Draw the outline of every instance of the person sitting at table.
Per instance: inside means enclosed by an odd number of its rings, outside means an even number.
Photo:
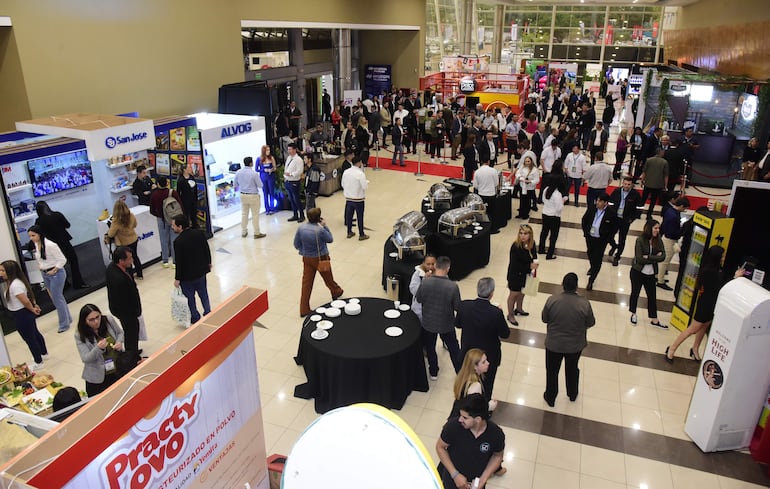
[[[451,264],[450,257],[442,256],[437,258],[434,273],[423,280],[415,295],[416,300],[422,304],[422,338],[429,365],[429,373],[431,380],[437,380],[439,371],[438,360],[435,347],[437,335],[441,337],[449,352],[450,358],[456,373],[462,364],[459,353],[459,346],[454,327],[455,313],[459,307],[461,299],[458,285],[449,279],[448,275]]]
[[[312,208],[307,211],[307,222],[300,225],[295,233],[294,246],[302,257],[303,263],[303,271],[300,304],[300,315],[304,317],[312,312],[309,303],[316,272],[320,273],[334,300],[343,295],[343,290],[334,280],[330,264],[330,259],[327,244],[333,242],[333,235],[322,218],[320,208]]]
[[[423,262],[415,267],[415,271],[412,275],[409,285],[409,292],[413,295],[411,308],[420,321],[422,321],[422,304],[416,300],[415,295],[421,284],[424,278],[432,276],[433,272],[435,271],[436,261],[435,255],[431,253],[427,253],[424,258]]]

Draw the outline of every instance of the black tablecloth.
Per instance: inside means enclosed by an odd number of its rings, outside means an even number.
[[[306,399],[315,398],[315,409],[319,413],[358,402],[370,402],[394,409],[402,408],[408,395],[414,390],[427,392],[428,382],[420,338],[421,325],[412,311],[403,311],[398,319],[388,319],[383,316],[384,311],[393,308],[393,301],[374,298],[361,298],[362,313],[357,316],[342,316],[330,319],[335,325],[329,330],[329,337],[323,340],[312,339],[310,335],[315,328],[315,323],[308,318],[304,321],[296,362],[304,367],[309,382],[296,386],[294,396]],[[398,326],[403,329],[403,335],[389,338],[383,331],[390,326]]]
[[[392,242],[389,237],[385,242],[383,258],[382,287],[387,291],[387,276],[399,276],[399,301],[406,304],[411,304],[412,300],[412,295],[408,287],[416,265],[422,264],[422,258],[418,257],[411,253],[405,253],[403,259],[398,260],[396,247]],[[391,253],[396,253],[395,257],[390,256]]]
[[[421,206],[421,211],[426,218],[427,222],[426,226],[424,228],[424,232],[430,233],[434,233],[438,231],[438,224],[440,216],[449,209],[443,206],[439,206],[439,208],[435,209],[431,209],[430,203],[431,202],[423,199]]]
[[[512,193],[504,189],[496,198],[496,209],[495,222],[498,229],[506,226],[508,222],[512,217]]]
[[[460,280],[476,269],[485,267],[489,262],[491,249],[490,238],[491,225],[487,223],[481,223],[482,227],[478,234],[474,235],[470,238],[460,237],[455,238],[441,233],[436,233],[426,237],[427,250],[437,256],[448,256],[451,260],[451,265],[449,276],[452,280]],[[466,234],[466,230],[461,230],[461,235]],[[467,229],[472,233],[473,227]]]

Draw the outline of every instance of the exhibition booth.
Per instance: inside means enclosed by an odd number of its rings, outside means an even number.
[[[234,180],[235,173],[243,164],[243,159],[247,156],[251,156],[255,162],[260,155],[262,146],[267,144],[267,133],[264,117],[211,113],[200,113],[190,116],[196,119],[203,147],[206,191],[210,205],[211,219],[215,230],[228,228],[240,224],[241,214],[240,194],[235,187]],[[260,212],[265,212],[265,207],[262,203]],[[261,195],[260,202],[264,201]]]
[[[662,127],[675,144],[684,141],[684,131],[692,127],[698,148],[693,149],[690,162],[692,169],[690,177],[693,184],[725,188],[732,188],[732,181],[738,174],[742,154],[750,138],[754,135],[757,119],[763,117],[759,112],[758,86],[750,80],[710,75],[702,75],[681,70],[673,71],[669,68],[663,72],[650,67],[649,83],[642,92],[636,124],[642,128],[649,124]],[[648,80],[648,70],[643,70],[645,80]]]

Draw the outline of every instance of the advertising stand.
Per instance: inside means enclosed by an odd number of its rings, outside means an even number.
[[[267,144],[265,117],[210,113],[201,113],[191,116],[196,118],[204,153],[204,164],[206,176],[206,189],[210,205],[211,219],[215,230],[228,228],[240,223],[240,195],[236,190],[233,180],[236,169],[242,166],[244,157],[251,156],[255,163],[260,154],[262,146]],[[263,204],[260,211],[265,211]]]
[[[684,429],[688,435],[703,452],[739,449],[749,446],[770,386],[770,371],[767,367],[767,353],[770,349],[770,292],[747,279],[737,278],[725,285],[720,291],[706,349],[697,377]]]
[[[254,489],[268,489],[266,454],[252,324],[268,307],[266,291],[244,287],[226,302],[171,342],[3,467],[0,487],[67,488],[102,487],[111,489],[144,487],[165,488],[221,488],[250,487]]]
[[[206,191],[207,172],[205,170],[199,130],[195,118],[191,117],[172,116],[154,120],[155,130],[155,149],[148,151],[150,167],[154,168],[155,175],[167,176],[172,189],[176,189],[178,177],[186,166],[196,182],[198,197],[197,216],[199,227],[206,230],[208,235],[211,235],[212,224],[209,209],[210,200]]]
[[[672,311],[671,324],[679,330],[686,329],[695,310],[698,296],[698,292],[695,288],[702,258],[707,250],[712,246],[719,245],[727,251],[734,222],[734,218],[729,218],[718,212],[705,210],[696,212],[693,217],[693,234],[683,274],[681,289]]]

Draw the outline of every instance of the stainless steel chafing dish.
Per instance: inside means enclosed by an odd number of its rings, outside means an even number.
[[[427,219],[423,213],[418,211],[411,211],[397,219],[396,223],[394,225],[394,231],[400,222],[405,222],[411,225],[414,229],[418,231],[427,225]]]
[[[451,206],[452,195],[448,188],[442,183],[436,183],[431,186],[428,195],[432,209],[449,209]]]
[[[477,194],[470,193],[466,196],[461,203],[461,207],[469,208],[475,212],[475,220],[478,222],[489,222],[486,205],[481,197]]]
[[[402,259],[405,252],[409,252],[422,251],[423,254],[426,253],[426,244],[423,236],[421,236],[415,227],[407,221],[400,220],[395,223],[393,233],[390,239],[397,249],[399,259]]]
[[[462,207],[447,211],[440,216],[438,226],[439,232],[442,233],[457,237],[460,230],[473,225],[479,212],[469,207]]]

